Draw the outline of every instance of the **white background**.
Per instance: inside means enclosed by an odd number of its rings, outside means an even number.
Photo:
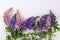
[[[60,25],[60,0],[0,0],[0,40],[5,40],[6,39],[5,36],[6,38],[5,25],[3,21],[3,15],[6,10],[7,9],[11,7],[13,7],[15,9],[19,9],[20,12],[23,17],[26,18],[32,16],[38,16],[36,15],[41,16],[45,14],[48,14],[49,9],[50,10],[54,11],[53,12],[57,17],[58,22]],[[56,37],[52,38],[55,40],[60,40],[60,32],[56,32],[55,35],[56,33]]]

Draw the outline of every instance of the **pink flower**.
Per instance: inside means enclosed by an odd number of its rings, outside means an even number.
[[[19,28],[23,27],[21,26],[23,19],[22,21],[22,16],[20,15],[18,10],[17,9],[16,16],[16,22]]]
[[[4,14],[3,17],[5,24],[8,25],[9,17],[11,15],[9,15],[11,11],[13,8],[9,8]]]

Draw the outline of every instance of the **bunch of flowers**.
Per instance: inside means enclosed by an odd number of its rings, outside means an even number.
[[[56,16],[52,13],[52,11],[50,10],[50,14],[46,14],[46,15],[44,15],[41,17],[39,16],[34,17],[33,15],[32,17],[28,18],[27,19],[23,20],[22,16],[20,14],[18,10],[17,11],[13,16],[11,16],[12,14],[11,14],[11,11],[13,10],[13,8],[10,8],[5,12],[3,16],[4,22],[5,22],[6,26],[5,28],[6,29],[6,40],[17,40],[19,37],[21,40],[42,40],[44,38],[46,39],[47,35],[49,35],[49,39],[48,40],[51,40],[52,38],[51,37],[52,37],[53,33],[55,33],[57,30],[59,31],[60,29],[59,27],[57,27],[58,26],[58,23],[57,23]],[[26,32],[29,30],[32,30],[34,32],[24,33],[25,30]],[[27,31],[26,31],[27,30]]]

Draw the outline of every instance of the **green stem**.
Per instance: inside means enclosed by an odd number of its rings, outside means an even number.
[[[52,40],[52,29],[50,29],[49,40]]]
[[[49,40],[52,40],[52,34],[49,35]]]
[[[35,40],[36,40],[36,29],[35,31]]]
[[[46,32],[45,39],[46,40],[47,40],[47,34]]]
[[[42,40],[42,33],[40,33],[40,40]]]
[[[27,40],[27,34],[23,34],[23,40]]]
[[[35,39],[33,37],[33,33],[30,34],[32,38],[31,39],[31,40]]]
[[[42,38],[39,39],[42,40]]]
[[[16,40],[16,39],[17,38],[13,39]]]

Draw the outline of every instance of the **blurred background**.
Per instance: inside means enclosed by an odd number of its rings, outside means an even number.
[[[19,10],[21,15],[22,15],[23,18],[27,18],[33,16],[41,16],[45,14],[48,14],[50,9],[51,11],[52,9],[52,12],[56,15],[59,25],[60,23],[60,0],[0,0],[0,40],[5,40],[6,38],[5,26],[6,26],[4,22],[3,21],[3,15],[6,10],[7,9],[11,7],[15,8],[14,9],[14,12],[12,13],[15,13],[17,9]],[[54,40],[60,40],[60,32],[56,32],[55,35],[57,36],[52,39]]]

